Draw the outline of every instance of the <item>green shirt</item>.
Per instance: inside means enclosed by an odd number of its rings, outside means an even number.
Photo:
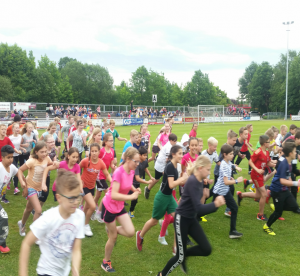
[[[87,127],[84,129],[82,130],[86,131],[87,135],[88,133],[89,135],[90,127],[88,124]],[[86,141],[86,143],[89,139],[89,136]]]
[[[256,145],[256,149],[260,148],[261,146],[259,142],[259,140]]]
[[[115,138],[116,138],[120,137],[117,131],[116,130],[115,128],[113,132],[112,132],[110,128],[105,132],[107,133],[111,133],[113,136],[113,141],[114,139],[113,145],[113,149],[115,149]]]

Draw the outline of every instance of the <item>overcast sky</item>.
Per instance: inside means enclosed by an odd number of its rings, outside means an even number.
[[[75,0],[29,1],[3,0],[1,4],[0,15],[0,42],[11,44],[16,43],[27,51],[32,50],[37,61],[45,53],[51,60],[58,62],[60,58],[66,56],[74,58],[84,63],[97,63],[107,68],[114,79],[114,84],[118,84],[123,80],[128,81],[135,70],[143,65],[148,69],[164,73],[167,79],[183,85],[190,80],[197,69],[209,74],[211,81],[227,93],[230,98],[238,97],[238,80],[252,60],[256,62],[269,61],[272,65],[277,62],[281,53],[286,53],[286,28],[281,22],[295,20],[291,28],[289,43],[291,49],[300,51],[300,21],[299,17],[300,1],[257,0],[204,1],[200,0],[194,1],[154,1],[133,0],[121,1],[79,1]]]

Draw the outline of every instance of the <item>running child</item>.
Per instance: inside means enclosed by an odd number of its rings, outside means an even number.
[[[170,140],[168,139],[170,134],[170,125],[169,123],[165,123],[164,130],[164,131],[161,135],[158,141],[157,145],[160,149],[161,150],[164,145]]]
[[[289,130],[288,134],[287,132],[283,139],[284,142],[289,136],[294,135],[295,135],[297,127],[295,124],[291,124]]]
[[[140,130],[142,136],[142,140],[141,140],[144,144],[144,145],[150,155],[151,142],[150,138],[151,136],[148,130],[148,124],[142,124]]]
[[[35,210],[33,221],[37,220],[41,215],[42,209],[41,205],[39,201],[39,196],[42,190],[47,192],[47,187],[44,183],[42,186],[43,171],[49,166],[53,165],[53,163],[49,156],[47,156],[47,144],[43,141],[39,141],[36,145],[31,154],[31,158],[27,160],[25,164],[20,167],[18,173],[18,177],[22,188],[28,191],[26,198],[27,202],[26,207],[23,214],[22,220],[18,221],[19,233],[21,236],[25,236],[25,226],[28,218],[33,209]],[[26,181],[23,174],[26,170],[28,171],[28,176],[27,174]]]
[[[281,125],[280,128],[280,132],[275,140],[278,147],[282,147],[282,143],[285,136],[287,134],[288,128],[286,125]]]
[[[198,124],[197,123],[193,123],[192,129],[191,130],[189,134],[190,139],[192,137],[197,137],[197,132]]]
[[[22,129],[21,133],[22,137],[21,144],[19,145],[23,148],[25,148],[26,152],[24,151],[21,157],[20,164],[21,167],[29,158],[31,152],[34,147],[34,144],[38,143],[37,142],[37,138],[36,138],[34,133],[33,132],[33,126],[31,122],[27,122]]]
[[[56,155],[59,156],[61,147],[61,143],[62,141],[60,137],[61,137],[61,131],[62,127],[60,123],[60,119],[59,117],[55,117],[54,120],[55,123],[56,121],[56,134],[58,138],[57,139],[56,141],[55,139]]]
[[[64,149],[62,157],[61,155],[62,159],[64,158],[64,154],[67,150],[67,144],[66,142],[70,128],[71,128],[74,122],[74,118],[71,114],[68,118],[68,123],[67,121],[64,127],[63,126],[60,132],[60,138],[62,141],[62,134],[64,135],[64,139],[63,137],[64,143],[64,147],[65,145]]]
[[[138,138],[136,142],[137,143],[133,143],[133,147],[137,149],[138,150],[141,148],[139,147],[144,147],[145,145],[144,141],[142,141],[142,135],[139,131],[138,136]]]
[[[120,167],[116,169],[113,175],[111,186],[103,199],[101,219],[105,222],[108,235],[108,240],[105,247],[105,255],[101,267],[107,272],[115,272],[111,264],[111,254],[117,240],[117,236],[121,235],[129,238],[133,236],[135,230],[131,220],[124,206],[124,202],[130,200],[135,200],[142,191],[138,188],[136,189],[132,184],[135,170],[140,162],[138,151],[135,148],[131,147],[126,150],[124,156],[124,160]],[[129,190],[133,192],[133,194],[128,195]],[[117,221],[120,226],[115,225]]]
[[[219,196],[223,196],[225,198],[226,206],[231,210],[230,217],[231,218],[230,225],[229,238],[233,239],[242,237],[244,235],[236,230],[236,223],[237,217],[238,207],[229,188],[229,185],[233,185],[243,181],[243,176],[239,177],[235,180],[232,176],[232,168],[233,164],[231,162],[234,156],[233,151],[233,146],[225,144],[221,148],[221,152],[223,159],[220,166],[218,179],[214,186],[213,192],[214,196],[214,199]]]
[[[162,127],[159,133],[159,134],[156,139],[152,147],[152,156],[148,159],[148,163],[149,163],[154,160],[155,160],[156,154],[158,154],[160,150],[160,148],[158,146],[158,140],[159,140],[161,135],[164,131],[164,127]]]
[[[2,160],[0,163],[0,197],[2,197],[2,193],[4,189],[6,189],[7,186],[10,182],[12,177],[13,177],[17,174],[18,170],[16,166],[13,163],[14,157],[13,159],[14,150],[10,145],[6,145],[1,148],[1,154]],[[6,242],[7,236],[9,232],[8,221],[8,216],[6,212],[0,203],[0,252],[3,253],[7,253],[11,250],[7,247]]]
[[[103,139],[103,138],[109,128],[109,125],[106,121],[103,125],[102,134],[102,141]]]
[[[124,146],[121,159],[120,161],[122,164],[123,160],[124,154],[126,152],[127,148],[132,147],[133,147],[133,144],[137,142],[138,138],[138,131],[137,131],[133,129],[132,131],[131,129],[130,136],[130,140],[126,142],[126,144]]]
[[[179,264],[184,273],[187,273],[186,258],[190,256],[207,256],[211,254],[211,246],[202,228],[199,223],[197,218],[216,211],[221,206],[225,204],[224,196],[217,197],[214,202],[204,205],[200,203],[203,196],[203,181],[210,174],[211,166],[211,160],[206,156],[200,156],[194,163],[189,165],[187,171],[190,176],[185,183],[185,188],[180,202],[175,214],[174,224],[176,241],[176,255],[170,259],[162,271],[157,274],[159,276],[169,275]],[[187,240],[188,234],[196,241],[197,245],[187,249]]]
[[[203,139],[202,138],[198,138],[198,147],[197,152],[198,156],[200,156],[202,152],[203,148]]]
[[[39,134],[37,129],[37,125],[35,121],[32,122],[33,127],[33,131],[35,135],[37,140],[39,139]]]
[[[45,131],[39,139],[39,141],[43,141],[45,136],[49,135],[49,134],[53,136],[55,142],[56,141],[58,140],[58,135],[57,137],[56,131],[57,123],[55,122],[51,122],[48,127],[46,133]]]
[[[26,236],[22,243],[20,252],[19,263],[19,276],[28,276],[28,267],[30,252],[30,248],[38,239],[40,242],[40,246],[41,255],[36,270],[38,275],[68,275],[71,269],[70,265],[72,261],[72,275],[80,276],[81,250],[81,241],[84,237],[84,214],[76,208],[81,199],[80,188],[80,183],[75,175],[71,172],[59,169],[57,179],[57,192],[56,196],[59,203],[59,206],[50,209],[44,212],[43,215],[30,226],[31,231]]]

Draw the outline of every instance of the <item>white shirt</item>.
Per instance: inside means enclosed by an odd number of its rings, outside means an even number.
[[[207,150],[203,150],[201,154],[202,155],[203,155],[207,156],[210,160],[210,161],[212,165],[213,161],[216,163],[220,162],[219,161],[219,157],[216,151],[211,154],[208,153]],[[206,178],[210,179],[210,175]]]
[[[229,185],[225,185],[224,181],[224,177],[227,177],[229,181],[231,179],[232,169],[232,164],[229,160],[228,164],[225,160],[222,160],[221,163],[219,171],[219,176],[217,181],[215,185],[214,186],[213,193],[216,194],[225,196],[228,193],[229,189]]]
[[[17,150],[21,149],[20,148],[21,141],[22,139],[22,137],[19,133],[16,137],[13,135],[9,136],[9,138]],[[13,156],[19,156],[19,154],[15,152],[14,151]]]
[[[158,140],[160,139],[161,135],[162,134],[159,134],[154,143],[153,146],[157,146],[158,144]]]
[[[281,148],[282,142],[284,137],[279,133],[275,141],[277,146],[280,146]]]
[[[10,168],[10,172],[7,172],[2,163],[1,161],[0,164],[0,198],[2,198],[2,191],[5,186],[10,182],[11,178],[15,176],[17,174],[18,170],[15,166],[16,165],[11,164],[9,168]]]
[[[84,232],[85,217],[83,212],[78,209],[67,219],[62,218],[59,212],[59,205],[44,212],[42,216],[31,224],[30,228],[34,235],[41,242],[40,247],[41,255],[37,267],[37,274],[43,275],[64,276],[69,275],[73,247],[75,239],[82,239],[85,237]]]

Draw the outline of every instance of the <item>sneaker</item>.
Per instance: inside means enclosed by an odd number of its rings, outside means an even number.
[[[135,218],[134,213],[134,211],[132,212],[129,211],[128,214],[130,217],[131,218]]]
[[[101,219],[101,215],[98,215],[97,217],[97,221],[100,223],[104,223],[104,220]]]
[[[267,194],[266,201],[267,205],[269,202],[269,200],[271,196],[271,191],[269,190],[267,190]]]
[[[40,240],[36,240],[35,244],[39,246],[41,244]]]
[[[10,190],[10,181],[7,185],[7,190]]]
[[[85,233],[85,235],[90,237],[94,235],[93,234],[92,232],[89,224],[86,224],[84,229]]]
[[[187,269],[186,264],[184,259],[181,264],[180,262],[180,267],[183,273],[186,274],[187,274]]]
[[[248,174],[251,175],[251,171],[248,171]]]
[[[202,218],[201,216],[201,221],[203,222],[207,222],[207,220],[204,215]]]
[[[172,252],[173,256],[176,256],[177,249],[175,248],[177,247],[172,247]]]
[[[249,191],[250,189],[250,191],[255,193],[256,191],[256,189],[251,187],[250,187]]]
[[[190,246],[194,246],[194,244],[189,238],[188,236],[187,238],[187,243],[186,244]]]
[[[2,197],[1,202],[2,202],[6,204],[10,203],[9,200],[8,201],[5,197],[4,200]]]
[[[159,224],[162,228],[163,221],[165,220],[159,220]],[[167,228],[165,235],[168,235],[168,230]]]
[[[5,247],[0,246],[0,252],[4,254],[11,252],[10,251],[10,250],[7,246]]]
[[[275,211],[275,207],[273,203],[272,204],[271,202],[270,207],[273,211]]]
[[[244,181],[244,190],[246,193],[246,189],[249,184],[249,181],[246,179],[244,179],[243,183]],[[248,185],[247,183],[248,181]]]
[[[268,221],[268,218],[264,215],[266,214],[257,214],[257,219],[259,220]]]
[[[106,262],[106,261],[103,260],[102,264],[101,265],[102,269],[107,272],[117,272],[112,268],[111,264],[111,261]]]
[[[266,223],[263,227],[263,230],[268,234],[274,236],[276,235],[272,229],[273,228],[268,227]]]
[[[284,221],[285,219],[283,217],[279,217],[278,220]]]
[[[159,234],[158,241],[158,242],[162,244],[163,245],[168,245],[168,244],[165,239],[165,237],[160,237],[160,236]]]
[[[147,186],[145,186],[144,191],[144,195],[146,199],[149,199],[150,191]]]
[[[239,231],[234,230],[232,231],[230,231],[229,234],[229,238],[234,239],[240,238],[244,235],[243,234],[238,232]]]
[[[14,191],[14,195],[18,194],[20,191],[18,188],[15,188]]]
[[[231,211],[225,211],[224,215],[230,217],[231,217]]]
[[[96,219],[96,212],[94,212],[91,217],[90,219],[93,221],[97,220]]]
[[[25,232],[25,225],[22,225],[22,221],[20,221],[22,220],[18,221],[19,232],[20,236],[25,236],[26,235]]]
[[[243,198],[242,197],[242,193],[239,191],[237,191],[237,196],[238,206],[240,206],[240,202],[241,202]]]
[[[141,251],[142,251],[142,248],[143,240],[140,236],[141,231],[137,231],[136,234],[136,245],[138,250]]]

